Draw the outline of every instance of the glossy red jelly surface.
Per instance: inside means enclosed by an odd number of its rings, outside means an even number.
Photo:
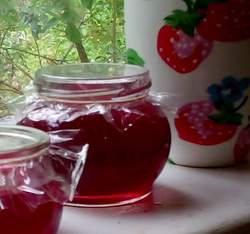
[[[104,105],[92,104],[94,105],[78,105],[59,103],[37,102],[31,109],[27,115],[20,123],[20,124],[40,129],[46,131],[52,131],[76,129],[80,130],[66,142],[59,144],[67,149],[80,152],[83,146],[86,142],[90,144],[86,165],[84,171],[77,189],[77,194],[74,202],[88,204],[106,204],[117,203],[141,197],[150,192],[154,181],[162,170],[167,160],[170,148],[171,138],[169,124],[166,117],[159,107],[146,100],[140,100],[140,101],[124,103]],[[63,131],[57,134],[64,134]]]
[[[25,204],[20,196],[20,195],[11,196],[11,198],[6,196],[1,196],[0,192],[0,198],[1,202],[11,199],[11,207],[2,210],[0,206],[0,232],[4,234],[56,234],[58,229],[59,224],[61,217],[62,210],[62,206],[56,203],[50,202],[52,203],[46,203],[41,205],[34,209],[32,209]],[[31,197],[28,205],[32,204],[33,197]]]

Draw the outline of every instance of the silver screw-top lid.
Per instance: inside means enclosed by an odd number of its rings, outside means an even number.
[[[24,160],[28,160],[38,156],[44,151],[48,149],[49,143],[49,138],[47,134],[39,130],[27,127],[19,126],[4,126],[0,125],[0,164],[5,164],[15,162],[19,162]]]

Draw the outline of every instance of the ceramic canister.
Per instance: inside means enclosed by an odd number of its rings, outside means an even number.
[[[153,90],[161,92],[165,92],[178,97],[176,112],[170,116],[173,140],[170,159],[176,164],[199,167],[216,167],[232,165],[246,160],[249,155],[250,147],[250,130],[249,125],[250,105],[248,100],[250,85],[250,0],[125,0],[125,14],[127,47],[135,50],[145,61],[150,71],[153,82]]]

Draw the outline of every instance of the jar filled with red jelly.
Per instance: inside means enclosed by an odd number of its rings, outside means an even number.
[[[69,175],[65,176],[63,166],[64,161],[57,159],[58,151],[51,157],[48,149],[49,145],[49,137],[44,133],[39,130],[25,127],[9,126],[0,126],[0,232],[8,234],[56,234],[60,222],[62,211],[62,203],[68,200],[72,190],[71,179]],[[65,164],[67,169],[69,164]]]
[[[89,145],[88,154],[84,171],[80,179],[75,197],[71,205],[76,206],[94,206],[101,207],[128,204],[142,199],[151,193],[153,184],[163,168],[168,158],[171,140],[169,124],[165,114],[159,105],[153,102],[149,94],[151,83],[148,70],[139,66],[120,64],[75,64],[73,65],[60,65],[50,66],[37,71],[34,81],[35,92],[33,98],[29,96],[26,107],[22,112],[22,116],[19,124],[40,129],[49,133],[52,138],[52,144],[74,152],[78,154],[82,151],[85,144]]]

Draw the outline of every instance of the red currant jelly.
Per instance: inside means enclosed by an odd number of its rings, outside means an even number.
[[[56,189],[51,181],[50,172],[48,168],[44,168],[45,165],[40,162],[48,146],[48,138],[46,134],[34,129],[19,127],[6,127],[0,126],[0,221],[1,233],[16,234],[56,234],[62,214],[62,205],[50,198],[48,191]]]
[[[85,143],[89,144],[88,156],[84,170],[77,188],[77,193],[72,205],[87,206],[105,206],[127,204],[141,199],[150,193],[153,183],[160,173],[166,162],[169,154],[171,138],[168,120],[160,107],[154,104],[149,100],[148,93],[151,84],[147,72],[142,68],[126,65],[85,64],[81,65],[71,65],[52,67],[47,68],[38,72],[36,78],[36,85],[40,98],[34,101],[26,108],[25,115],[20,124],[40,129],[50,133],[52,137],[52,142],[68,150],[80,153]]]
[[[24,205],[23,201],[17,196],[11,198],[13,207],[2,210],[0,208],[0,217],[1,233],[16,234],[53,234],[57,233],[57,231],[61,217],[62,210],[62,206],[56,203],[49,203],[40,205],[36,209],[32,210]],[[0,194],[1,200],[8,200],[8,197],[2,197]]]

